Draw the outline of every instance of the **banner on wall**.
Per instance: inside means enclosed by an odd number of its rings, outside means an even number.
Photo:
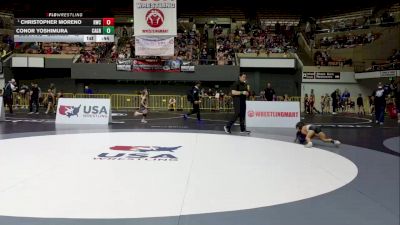
[[[60,98],[57,105],[56,124],[94,124],[105,125],[111,122],[111,103],[110,99],[89,99],[67,98]]]
[[[132,60],[130,59],[118,59],[116,62],[117,71],[132,71]]]
[[[320,80],[332,79],[337,80],[335,79],[340,79],[340,72],[303,72],[303,79],[322,79]]]
[[[385,71],[381,71],[380,74],[381,77],[396,77],[396,75],[397,71],[395,70],[389,70]]]
[[[3,97],[0,97],[0,121],[5,121],[5,110],[3,101]]]
[[[303,72],[303,79],[315,79],[315,72]]]
[[[174,54],[174,37],[150,37],[146,36],[146,37],[142,36],[144,37],[135,37],[135,55],[140,56],[173,56]]]
[[[132,61],[132,71],[139,72],[180,72],[180,67],[182,63],[180,60],[138,60],[136,59]]]
[[[300,121],[300,102],[289,102],[267,101],[246,101],[246,127],[278,127],[295,128],[296,123]]]
[[[177,0],[165,0],[161,1],[157,0],[134,0],[134,30],[135,36],[153,36],[157,35],[170,36],[177,36]]]
[[[186,63],[178,59],[174,60],[152,59],[128,59],[126,60],[117,60],[116,65],[118,71],[144,72],[195,72],[195,67],[188,62]]]

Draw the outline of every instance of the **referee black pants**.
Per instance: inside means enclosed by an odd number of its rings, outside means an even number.
[[[4,100],[4,106],[8,106],[9,107],[9,111],[11,115],[13,112],[13,98],[9,96],[5,96],[3,100]]]
[[[239,118],[240,122],[240,127],[241,131],[245,131],[246,130],[245,123],[246,105],[246,103],[245,102],[235,103],[234,101],[234,114],[229,122],[228,122],[226,126],[228,129],[232,129],[231,128],[238,118]]]
[[[30,112],[33,112],[33,105],[35,105],[35,112],[39,112],[39,99],[37,98],[31,98],[29,104],[29,108]]]
[[[197,119],[200,120],[201,120],[200,115],[200,105],[198,104],[194,104],[193,102],[193,107],[192,111],[187,114],[188,115],[196,114],[197,115]]]

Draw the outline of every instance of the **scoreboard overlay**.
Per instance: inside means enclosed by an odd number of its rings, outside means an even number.
[[[19,18],[15,20],[14,39],[15,42],[114,42],[114,37],[115,31],[114,24],[115,22],[114,18]]]

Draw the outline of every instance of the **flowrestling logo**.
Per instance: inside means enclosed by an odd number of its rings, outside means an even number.
[[[94,156],[94,160],[128,160],[149,161],[178,161],[178,157],[176,156],[175,151],[181,148],[182,146],[171,147],[153,146],[113,146],[108,149],[114,152],[101,153],[95,157]]]
[[[80,115],[84,118],[108,118],[108,112],[105,106],[92,106],[84,105],[83,108],[83,113],[80,113],[81,105],[77,106],[74,106],[60,105],[59,110],[59,114],[67,117],[70,118],[74,116],[79,117],[79,115]]]

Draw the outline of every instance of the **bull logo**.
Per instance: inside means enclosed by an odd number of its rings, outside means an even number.
[[[153,28],[157,28],[161,26],[164,22],[164,15],[162,11],[154,8],[155,9],[152,9],[147,12],[145,20],[147,21],[147,24]]]
[[[70,117],[74,116],[78,117],[78,113],[79,113],[81,105],[77,106],[79,107],[74,106],[70,106],[60,105],[59,110],[59,114],[62,115],[69,117],[67,118],[72,118]]]

